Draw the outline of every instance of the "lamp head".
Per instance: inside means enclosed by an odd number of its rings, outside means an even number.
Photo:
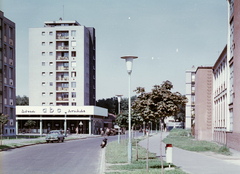
[[[136,56],[122,56],[121,58],[126,60],[127,70],[128,74],[131,74],[132,70],[133,59],[139,58]]]
[[[124,96],[122,95],[116,95],[118,98],[118,102],[122,101],[121,100],[121,96]]]

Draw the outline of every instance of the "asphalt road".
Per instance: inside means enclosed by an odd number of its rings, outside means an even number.
[[[103,154],[100,145],[104,137],[99,137],[97,138],[90,138],[77,140],[67,141],[63,143],[53,143],[36,145],[19,148],[7,151],[0,152],[0,174],[98,174],[101,172],[102,154]],[[116,136],[108,136],[108,143],[116,140],[119,138]],[[138,133],[138,136],[143,134],[142,133]],[[127,139],[128,135],[127,133],[126,137]]]
[[[7,151],[0,152],[0,174],[44,174],[48,173],[55,174],[65,174],[69,173],[74,174],[99,174],[101,169],[102,150],[100,146],[103,138],[99,137],[100,138],[90,138],[78,140],[66,141],[63,143],[55,143],[43,144],[25,147],[20,148]],[[117,136],[108,137],[109,141],[117,140]]]

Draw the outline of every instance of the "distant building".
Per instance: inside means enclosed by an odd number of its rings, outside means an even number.
[[[186,96],[188,100],[185,107],[186,107],[185,112],[185,129],[191,129],[191,127],[193,123],[195,112],[195,72],[196,70],[194,66],[193,65],[192,69],[188,70],[186,70]]]
[[[101,108],[95,106],[96,100],[96,46],[95,29],[92,27],[86,27],[81,25],[76,21],[63,21],[60,17],[60,21],[48,21],[44,23],[44,27],[40,28],[29,28],[29,107],[19,106],[17,108],[17,121],[18,133],[21,133],[24,129],[25,122],[30,119],[36,121],[36,125],[32,132],[33,133],[43,134],[52,129],[64,129],[69,128],[71,133],[75,133],[76,129],[80,130],[79,133],[90,134],[95,133],[97,129],[104,126],[103,118],[107,116],[107,109]]]
[[[10,20],[4,16],[4,12],[0,11],[0,113],[2,113],[9,116],[9,121],[5,126],[4,124],[3,134],[6,135],[15,135],[16,131],[15,130],[15,120],[16,114],[15,116],[16,94],[16,90],[15,75],[16,71],[15,56],[15,23]]]
[[[212,91],[213,81],[212,83],[213,78],[212,67],[198,67],[196,71],[195,80],[196,80],[195,85],[195,138],[198,140],[204,140],[211,141],[212,139]]]

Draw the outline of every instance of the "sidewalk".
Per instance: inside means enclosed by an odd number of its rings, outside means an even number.
[[[30,143],[32,142],[40,140],[43,141],[45,140],[45,135],[41,136],[43,137],[35,138],[27,138],[11,139],[5,139],[2,141],[2,145],[15,144],[25,145],[28,144],[36,144],[34,143]],[[93,138],[91,137],[100,137],[100,135],[96,135],[82,134],[70,134],[69,136],[68,134],[66,138],[65,136],[65,141],[66,141],[74,139]],[[31,136],[35,135],[33,134],[24,134],[25,137],[26,135],[26,137],[30,135]]]
[[[188,173],[195,174],[224,174],[228,173],[235,174],[239,174],[240,172],[240,152],[238,151],[232,150],[230,151],[234,154],[231,156],[226,156],[217,154],[210,152],[199,153],[195,152],[188,151],[173,147],[173,164],[175,165],[184,171]],[[160,134],[156,134],[149,138],[149,151],[154,153],[158,156],[160,156]],[[147,143],[147,139],[146,139],[138,143],[143,147],[146,148]],[[165,144],[163,142],[162,148],[163,158],[165,161]],[[163,133],[163,139],[169,134],[165,132],[164,132]]]

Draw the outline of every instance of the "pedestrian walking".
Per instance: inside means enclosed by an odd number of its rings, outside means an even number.
[[[75,129],[77,136],[78,134],[78,127],[76,127],[76,131]]]

